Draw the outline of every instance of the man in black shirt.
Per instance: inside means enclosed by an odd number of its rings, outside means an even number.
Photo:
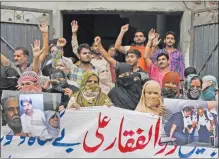
[[[188,126],[191,125],[192,119],[191,121],[191,116],[193,111],[193,107],[191,106],[185,106],[181,112],[174,113],[170,118],[164,127],[165,133],[171,138],[176,138],[176,141],[177,145],[184,145],[188,143],[189,133],[193,132],[192,131],[192,128],[189,129]]]

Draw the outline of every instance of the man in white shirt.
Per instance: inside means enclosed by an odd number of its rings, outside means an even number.
[[[195,118],[193,120],[196,124],[198,130],[199,138],[199,142],[204,142],[208,143],[209,142],[210,132],[211,131],[214,129],[214,119],[211,113],[203,108],[201,107],[200,106],[197,110],[197,112]]]
[[[49,132],[45,131],[47,128],[45,122],[45,116],[42,110],[38,109],[33,109],[32,106],[32,102],[31,98],[24,98],[22,99],[21,100],[21,106],[23,107],[24,111],[23,115],[21,117],[22,126],[23,130],[24,133],[28,133],[30,137],[31,136],[35,136],[33,137],[42,136],[47,136]]]
[[[106,68],[108,71],[108,73],[109,81],[112,82],[112,78],[110,70],[110,65],[102,56],[98,48],[97,42],[96,44],[94,41],[91,47],[91,48],[93,55],[94,58],[92,58],[91,63],[94,67],[98,69],[99,72],[102,68]]]

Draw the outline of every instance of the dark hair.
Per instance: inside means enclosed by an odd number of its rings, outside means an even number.
[[[191,78],[191,82],[194,80],[199,80],[201,84],[201,87],[203,82],[202,80],[199,76],[195,76]]]
[[[113,44],[109,46],[108,49],[108,50],[116,46]]]
[[[143,33],[144,37],[145,36],[145,32],[142,30],[136,30],[134,33],[134,35],[139,32]]]
[[[42,72],[43,76],[50,76],[51,75],[51,71],[55,69],[55,68],[52,67],[52,64],[47,64],[49,65],[46,65],[43,67]]]
[[[129,50],[128,50],[126,55],[130,54],[134,54],[138,57],[136,58],[141,58],[141,52],[139,50],[135,49],[131,49]]]
[[[27,102],[32,104],[32,99],[29,97],[21,99],[20,103],[23,107],[24,102]]]
[[[58,38],[57,39],[53,39],[49,41],[49,47],[51,44],[56,45],[57,44]]]
[[[165,53],[161,53],[157,56],[156,60],[158,61],[159,57],[164,56],[168,59],[166,60],[169,60],[169,55]]]
[[[59,73],[61,73],[63,77],[67,78],[66,77],[66,76],[64,72],[60,69],[54,69],[52,70],[51,71],[49,78],[50,76],[50,80],[52,75],[52,74]]]
[[[27,48],[23,47],[17,47],[16,46],[15,51],[18,50],[22,50],[24,54],[25,55],[29,57],[29,50],[28,52]]]
[[[88,49],[91,51],[90,46],[86,43],[81,44],[79,45],[77,50],[78,52],[79,55],[80,53],[83,48]]]
[[[188,75],[192,74],[196,74],[197,73],[195,68],[193,67],[187,67],[184,71],[184,77],[187,78],[188,76]]]
[[[191,84],[192,80],[199,80],[201,84],[202,87],[202,82],[201,78],[197,75],[197,76],[192,77],[190,81],[190,85]],[[185,83],[184,87],[187,91],[188,90],[188,86],[187,88],[188,84],[188,80],[186,80]]]
[[[173,35],[175,40],[176,40],[176,34],[172,31],[168,31],[167,33],[166,31],[165,38],[166,40],[167,35]]]
[[[192,106],[185,106],[182,111],[185,112],[183,111],[188,112],[189,112],[193,110],[195,108]]]

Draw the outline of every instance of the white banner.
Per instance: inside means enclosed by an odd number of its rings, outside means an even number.
[[[89,108],[82,108],[78,110],[69,110],[65,111],[61,119],[61,137],[51,141],[44,141],[36,138],[32,138],[5,136],[1,139],[1,157],[4,158],[81,158],[89,157],[90,158],[139,158],[177,158],[181,157],[186,158],[218,158],[218,148],[179,146],[163,145],[159,143],[161,130],[161,119],[151,116],[147,114],[113,107],[91,107]]]

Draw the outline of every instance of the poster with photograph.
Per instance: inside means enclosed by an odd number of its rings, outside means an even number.
[[[32,137],[51,138],[55,138],[59,136],[60,126],[60,116],[58,112],[56,112],[57,108],[61,102],[61,94],[41,93],[34,94],[23,93],[16,91],[3,91],[1,102],[3,106],[3,114],[2,131],[2,135],[10,135],[21,136]]]
[[[171,99],[165,98],[164,103],[166,110],[166,112],[163,117],[162,123],[162,127],[161,142],[166,143],[170,145],[181,145],[198,146],[213,147],[217,145],[218,135],[218,126],[217,122],[218,118],[216,110],[209,110],[208,108],[212,101],[189,100],[177,99]]]

